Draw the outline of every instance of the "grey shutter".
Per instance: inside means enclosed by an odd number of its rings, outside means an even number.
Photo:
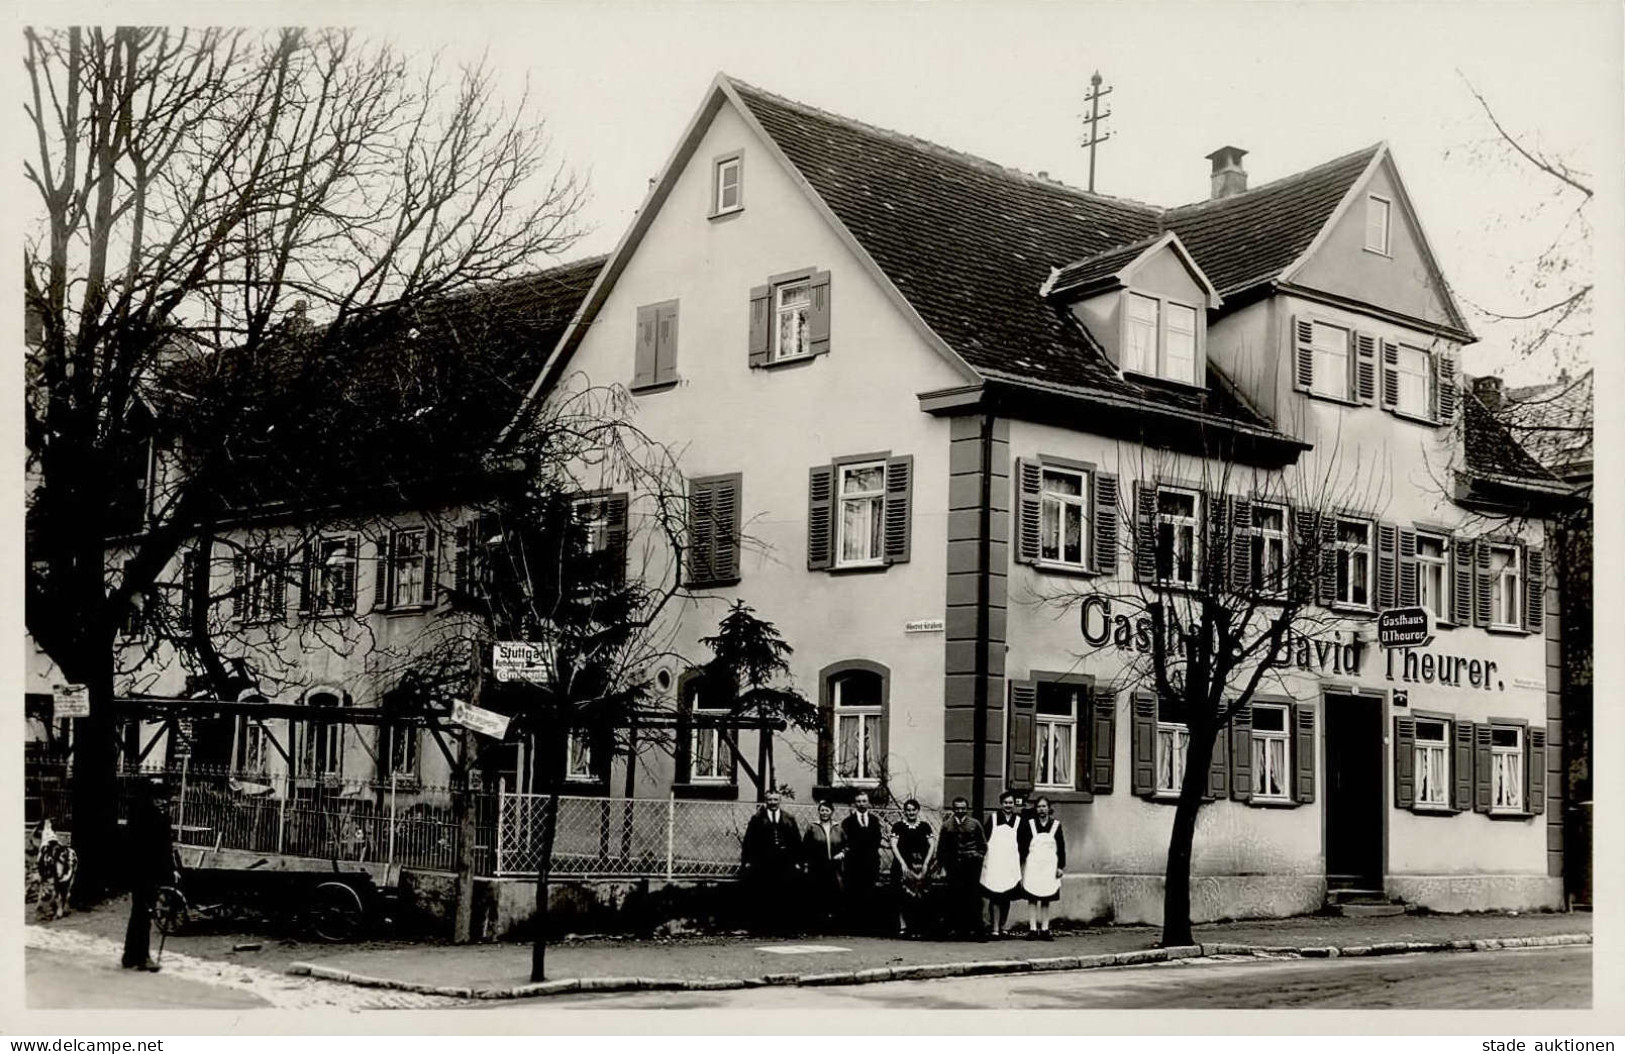
[[[678,341],[678,301],[672,301],[659,306],[657,314],[657,343],[655,359],[654,383],[661,384],[674,382],[677,378],[676,368]]]
[[[1090,782],[1093,794],[1107,794],[1113,791],[1114,773],[1116,707],[1116,695],[1111,689],[1096,689],[1093,694],[1091,722],[1090,749],[1091,753]]]
[[[1398,346],[1392,342],[1382,341],[1382,407],[1391,410],[1397,408],[1399,397]]]
[[[1091,545],[1094,571],[1113,576],[1117,568],[1118,546],[1118,479],[1116,475],[1097,472],[1094,476],[1093,520]]]
[[[1491,773],[1492,767],[1492,727],[1487,724],[1479,724],[1474,727],[1474,808],[1477,812],[1488,813],[1491,807],[1492,797]]]
[[[676,723],[673,747],[675,770],[675,783],[689,783],[692,779],[692,768],[691,753],[693,725],[693,700],[688,680],[679,681],[676,704]],[[698,677],[698,673],[690,675],[691,679]]]
[[[626,572],[629,500],[626,494],[614,494],[605,499],[606,530],[607,540],[605,560],[611,585],[618,587],[624,584]]]
[[[1315,711],[1312,705],[1299,703],[1292,706],[1293,721],[1294,799],[1300,803],[1312,803],[1315,799]]]
[[[423,576],[421,601],[426,604],[434,604],[437,599],[437,579],[438,534],[433,528],[425,527],[423,546]]]
[[[1292,511],[1292,526],[1290,567],[1292,598],[1299,603],[1313,603],[1315,596],[1319,563],[1318,532],[1319,514],[1313,510],[1294,507]]]
[[[710,481],[689,481],[688,537],[688,585],[708,585],[716,580],[716,555],[714,551],[715,529],[715,493]]]
[[[1132,793],[1138,796],[1149,797],[1155,794],[1155,750],[1157,715],[1156,697],[1150,693],[1136,691],[1131,697],[1131,729]]]
[[[1240,707],[1233,717],[1229,728],[1231,769],[1230,796],[1239,801],[1250,801],[1252,780],[1251,765],[1252,756],[1251,743],[1252,713],[1251,703]]]
[[[634,372],[633,383],[634,387],[654,384],[656,379],[658,352],[658,311],[656,306],[650,305],[637,308],[637,319]]]
[[[374,598],[373,605],[375,610],[387,610],[390,606],[391,591],[390,586],[393,575],[392,559],[393,545],[393,531],[376,542],[376,563],[374,579]]]
[[[319,538],[311,542],[307,543],[299,563],[298,573],[300,597],[298,611],[302,617],[314,614],[315,606],[316,569],[321,547]]]
[[[731,584],[740,580],[740,565],[741,489],[742,477],[737,474],[711,481],[710,488],[712,494],[709,553],[712,562],[713,580],[720,584]]]
[[[453,588],[460,593],[471,592],[471,582],[472,552],[474,524],[469,522],[457,525],[454,532],[454,547]]]
[[[1390,524],[1379,522],[1376,526],[1377,544],[1377,605],[1381,610],[1397,606],[1398,582],[1398,529]]]
[[[1239,594],[1250,594],[1255,586],[1252,580],[1251,551],[1252,504],[1248,499],[1239,497],[1233,500],[1231,511],[1231,526],[1230,567],[1231,589]]]
[[[1023,563],[1036,563],[1040,557],[1041,501],[1042,466],[1038,460],[1018,458],[1016,462],[1016,561]]]
[[[1355,336],[1355,373],[1353,390],[1360,402],[1370,405],[1376,403],[1377,379],[1377,339],[1369,333],[1357,332]]]
[[[1415,531],[1402,528],[1398,530],[1398,595],[1397,599],[1399,606],[1413,606],[1419,602],[1419,565],[1417,557],[1417,536]]]
[[[1227,495],[1204,492],[1202,494],[1198,532],[1203,538],[1197,575],[1202,587],[1219,596],[1226,594],[1229,575],[1230,514],[1231,498]]]
[[[1313,356],[1311,347],[1313,330],[1312,322],[1307,318],[1295,317],[1293,321],[1294,347],[1294,387],[1301,391],[1308,391],[1313,385]]]
[[[272,620],[281,621],[286,618],[286,607],[288,576],[287,563],[287,549],[283,547],[275,547],[267,552],[271,559],[270,566],[262,570],[269,580],[267,586],[269,594],[269,616]]]
[[[1525,556],[1525,583],[1524,628],[1533,633],[1541,633],[1544,629],[1544,558],[1543,551],[1539,549],[1527,549]]]
[[[807,557],[809,570],[828,570],[833,564],[833,510],[832,506],[833,476],[833,466],[823,465],[810,469],[808,491],[808,544]]]
[[[1229,772],[1230,766],[1228,729],[1220,728],[1215,735],[1208,773],[1205,797],[1211,800],[1221,800],[1229,795]]]
[[[1135,485],[1136,499],[1134,564],[1135,577],[1139,582],[1150,583],[1156,580],[1156,525],[1157,493],[1155,485],[1137,481]]]
[[[1473,623],[1473,597],[1474,593],[1473,554],[1472,542],[1458,535],[1450,538],[1451,562],[1451,621],[1458,625],[1467,626]]]
[[[1013,789],[1031,789],[1034,781],[1035,726],[1037,685],[1031,681],[1011,681],[1009,690],[1010,710],[1007,750],[1007,786]]]
[[[1459,397],[1456,377],[1457,373],[1454,352],[1440,351],[1433,356],[1435,367],[1435,385],[1437,410],[1436,417],[1439,424],[1451,424],[1454,420]]]
[[[1546,767],[1546,729],[1532,726],[1527,731],[1525,812],[1534,815],[1545,813]]]
[[[1335,542],[1337,520],[1335,516],[1321,514],[1317,522],[1316,550],[1319,568],[1318,581],[1318,594],[1321,605],[1329,607],[1335,601],[1336,593],[1338,552]]]
[[[1094,792],[1092,734],[1094,730],[1092,693],[1085,689],[1077,688],[1074,695],[1075,705],[1073,786],[1079,801],[1089,802],[1094,800]]]
[[[824,271],[812,275],[809,291],[810,305],[807,323],[809,355],[815,356],[829,353],[830,347],[831,315],[830,272]]]
[[[887,459],[884,472],[884,559],[889,564],[908,562],[911,555],[912,455],[905,455]]]
[[[234,616],[238,622],[246,621],[249,613],[248,594],[248,571],[246,554],[239,552],[233,556],[233,584],[232,591]]]
[[[1475,735],[1473,722],[1457,720],[1454,724],[1452,761],[1454,790],[1453,804],[1456,811],[1471,811],[1474,807],[1475,786],[1474,779],[1474,753]]]
[[[1483,541],[1477,541],[1474,547],[1474,584],[1473,625],[1478,626],[1488,626],[1493,619],[1493,580],[1491,572],[1491,547]]]
[[[344,540],[343,550],[343,571],[339,578],[339,583],[335,590],[334,605],[339,611],[353,612],[357,607],[358,587],[357,579],[359,567],[358,551],[360,543],[352,536]]]
[[[1412,808],[1415,804],[1415,720],[1412,716],[1396,714],[1394,720],[1393,754],[1395,806],[1402,809]]]
[[[755,287],[750,292],[749,317],[748,358],[750,367],[764,366],[768,361],[771,325],[771,308],[772,288],[769,284]]]

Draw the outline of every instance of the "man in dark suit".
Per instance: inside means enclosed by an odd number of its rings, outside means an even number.
[[[748,822],[742,845],[742,875],[749,900],[753,906],[754,927],[764,933],[785,932],[791,920],[785,916],[785,907],[794,894],[793,887],[802,849],[799,827],[793,818],[781,811],[781,796],[775,789],[764,795],[764,805]]]
[[[980,888],[980,876],[987,845],[985,833],[979,822],[970,815],[969,802],[963,797],[954,797],[950,815],[944,819],[939,837],[937,860],[945,875],[950,901],[948,924],[951,932],[959,936],[981,937],[982,933],[982,918]]]
[[[151,907],[159,887],[175,883],[178,879],[169,809],[170,798],[167,786],[160,778],[138,783],[128,823],[128,839],[132,905],[124,945],[122,963],[123,967],[156,972],[159,966],[150,957]]]
[[[882,839],[882,826],[878,817],[871,813],[869,794],[860,790],[854,798],[852,811],[841,823],[845,852],[843,863],[843,882],[847,897],[849,923],[855,932],[868,932],[876,926],[875,904],[879,871],[879,855]]]

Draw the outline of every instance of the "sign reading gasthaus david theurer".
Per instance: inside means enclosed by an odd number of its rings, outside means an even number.
[[[520,641],[499,641],[493,643],[492,666],[495,677],[500,681],[523,681],[535,683],[545,683],[551,679],[551,670],[547,649],[542,645]]]

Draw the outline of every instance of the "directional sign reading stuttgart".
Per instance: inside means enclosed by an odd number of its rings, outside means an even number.
[[[1421,606],[1383,610],[1377,619],[1378,642],[1382,648],[1405,648],[1426,646],[1433,641],[1433,625],[1431,613]]]

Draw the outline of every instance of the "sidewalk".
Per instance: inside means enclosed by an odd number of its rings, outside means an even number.
[[[737,987],[755,984],[831,984],[976,973],[1118,965],[1206,954],[1379,954],[1448,949],[1450,943],[1505,939],[1544,942],[1563,936],[1590,941],[1590,914],[1407,915],[1358,919],[1318,916],[1197,926],[1194,935],[1203,948],[1134,956],[1116,962],[1111,956],[1154,950],[1161,931],[1145,926],[1101,926],[1058,934],[1048,943],[1015,938],[978,943],[830,936],[772,940],[735,936],[662,940],[568,939],[547,947],[549,985],[528,990],[531,947],[525,944],[371,946],[363,949],[307,946],[289,971],[328,979],[447,994],[538,995],[567,990],[672,987]]]

